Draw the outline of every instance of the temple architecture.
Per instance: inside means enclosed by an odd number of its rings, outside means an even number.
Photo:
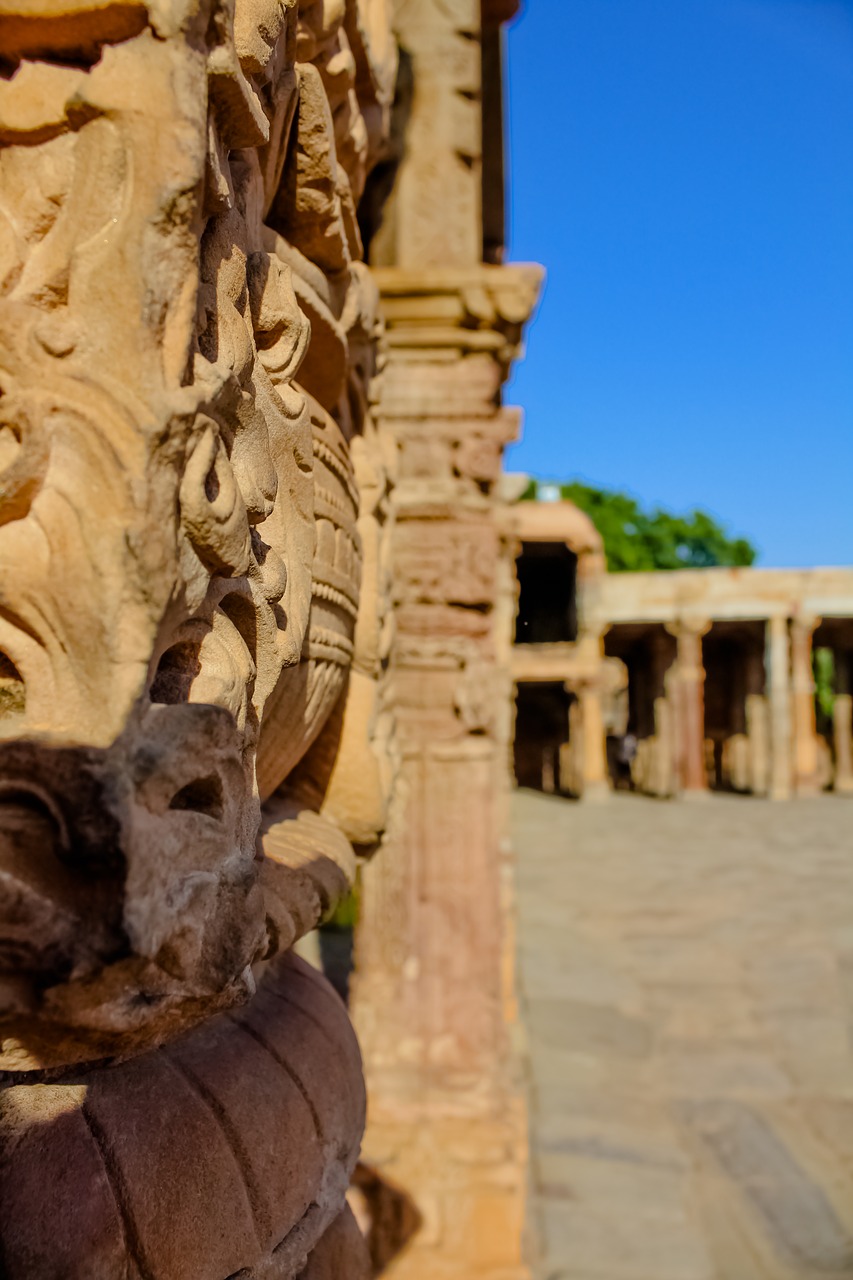
[[[519,0],[0,0],[0,1277],[16,1280],[523,1280],[527,1123],[517,1061],[508,805],[513,769],[520,782],[600,800],[622,784],[659,796],[722,787],[774,796],[853,788],[853,570],[736,570],[609,576],[597,530],[572,504],[517,503],[501,461],[521,422],[502,395],[542,285],[539,267],[504,263],[503,38]],[[349,1007],[293,948],[344,904],[358,915]],[[815,699],[812,653],[820,649],[834,684],[829,702]]]
[[[503,265],[502,31],[516,0],[7,0],[0,4],[0,1158],[0,1271],[7,1280],[355,1280],[385,1271],[404,1277],[521,1277],[526,1123],[512,1056],[511,918],[506,864],[512,687],[505,633],[513,608],[500,477],[502,451],[519,427],[500,395],[538,294],[539,269]],[[360,912],[351,1017],[325,979],[292,951],[358,885]],[[367,1075],[371,1118],[360,1160]]]
[[[606,574],[601,541],[588,518],[570,503],[520,502],[507,509],[508,553],[516,568],[518,601],[511,665],[516,686],[515,767],[519,783],[591,798],[604,797],[612,786],[628,786],[654,796],[700,795],[712,787],[780,799],[823,791],[853,792],[853,689],[853,568],[794,570],[733,568]],[[823,650],[829,706],[816,699],[814,653]]]

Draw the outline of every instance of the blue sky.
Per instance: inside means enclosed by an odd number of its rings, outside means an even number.
[[[509,453],[507,466],[549,478],[584,478],[681,511],[702,505],[757,545],[762,565],[853,564],[853,0],[530,0],[509,32],[510,257],[545,263],[549,283],[505,399],[525,406],[525,436]]]

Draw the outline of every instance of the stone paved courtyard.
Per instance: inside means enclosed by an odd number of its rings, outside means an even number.
[[[732,796],[677,804],[616,795],[608,805],[586,806],[521,791],[513,798],[519,903],[519,978],[531,1083],[531,1197],[528,1227],[539,1280],[820,1280],[853,1276],[853,804],[831,797],[780,804]]]

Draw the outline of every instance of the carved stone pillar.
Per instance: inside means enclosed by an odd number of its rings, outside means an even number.
[[[674,675],[677,708],[676,720],[678,772],[681,791],[686,796],[703,794],[708,790],[704,740],[704,670],[702,658],[702,639],[712,624],[706,619],[682,618],[666,628],[677,640],[677,651]]]
[[[352,887],[356,844],[375,842],[383,824],[382,766],[374,747],[383,659],[377,648],[386,474],[370,412],[379,315],[353,212],[381,143],[394,81],[393,41],[377,6],[163,0],[114,5],[75,0],[49,5],[9,0],[0,16],[4,76],[0,80],[0,1189],[0,1268],[5,1280],[239,1277],[366,1279],[370,1258],[344,1197],[358,1156],[366,1104],[359,1051],[346,1011],[325,980],[290,951]],[[371,50],[391,47],[384,71]]]
[[[400,51],[393,183],[381,217],[365,218],[387,329],[387,356],[380,406],[380,429],[388,457],[395,460],[392,555],[394,626],[390,687],[401,752],[400,775],[387,843],[363,880],[352,1007],[364,1050],[372,1104],[363,1158],[394,1182],[422,1225],[393,1267],[398,1280],[469,1280],[476,1276],[521,1277],[526,1133],[523,1099],[512,1078],[506,1024],[514,1016],[506,791],[510,782],[507,705],[512,689],[506,641],[508,578],[500,565],[505,527],[498,490],[502,451],[518,431],[518,414],[501,406],[501,390],[538,291],[538,269],[482,265],[502,260],[504,236],[499,201],[492,200],[485,226],[482,193],[501,186],[500,26],[516,4],[474,0],[419,0],[393,6]]]
[[[784,616],[774,616],[769,619],[767,625],[767,641],[765,667],[767,674],[770,716],[771,762],[770,795],[772,799],[781,800],[790,798],[792,787],[791,697],[790,674],[790,649],[788,623]]]
[[[499,392],[537,292],[539,272],[530,268],[481,266],[462,271],[379,270],[389,345],[381,408],[381,428],[397,460],[393,549],[395,639],[392,669],[395,713],[402,755],[398,808],[390,841],[364,879],[352,1005],[365,1056],[372,1108],[363,1156],[402,1188],[425,1223],[395,1267],[399,1277],[520,1276],[526,1141],[522,1095],[512,1082],[506,1026],[513,1009],[504,863],[509,756],[501,705],[511,692],[505,631],[509,618],[500,566],[503,513],[497,496],[502,450],[517,432],[517,413],[500,407]]]
[[[812,640],[815,629],[819,622],[818,618],[798,616],[792,619],[790,632],[793,709],[793,735],[794,781],[797,794],[816,794],[819,789],[818,766],[818,751],[815,704],[815,688],[812,657]]]
[[[850,686],[851,655],[848,651],[840,650],[835,654],[836,677],[836,691],[833,710],[833,728],[835,763],[834,788],[836,792],[847,794],[853,793],[853,698]]]
[[[495,719],[498,828],[504,835],[505,851],[509,851],[510,810],[512,788],[515,772],[514,748],[517,688],[511,673],[515,619],[518,602],[518,586],[515,568],[520,546],[514,536],[506,531],[503,520],[511,509],[506,505],[498,516],[501,527],[501,537],[496,579],[496,596],[494,612],[494,632],[496,644],[496,663],[499,674],[496,695]]]
[[[430,262],[456,269],[482,261],[483,128],[482,111],[482,13],[480,0],[418,0],[396,5],[395,26],[403,52],[401,87],[411,84],[414,91],[407,110],[405,144],[406,153],[371,249],[371,261],[377,265],[417,269]]]

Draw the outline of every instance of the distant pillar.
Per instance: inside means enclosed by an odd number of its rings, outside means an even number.
[[[768,682],[770,709],[771,767],[770,797],[781,801],[790,797],[792,784],[791,717],[790,700],[790,651],[787,619],[781,615],[768,619],[767,628],[766,667]]]
[[[751,641],[745,655],[745,722],[749,753],[749,788],[753,795],[766,796],[769,786],[770,758],[770,743],[769,739],[764,658],[761,648]]]
[[[582,708],[574,685],[568,683],[564,686],[567,693],[571,696],[568,711],[568,741],[561,745],[559,753],[560,790],[582,799],[583,785],[582,765],[583,755],[583,729]]]
[[[684,618],[666,627],[676,637],[677,647],[675,673],[677,716],[679,784],[684,795],[699,795],[707,792],[707,777],[704,740],[704,670],[702,656],[702,637],[710,630],[711,622],[706,619]]]
[[[652,706],[653,752],[651,757],[647,789],[653,795],[667,797],[677,794],[680,788],[679,751],[677,726],[678,712],[674,705],[673,678],[668,675],[671,667],[675,676],[672,648],[673,633],[668,634],[662,627],[651,632],[647,644],[649,681],[653,699]]]
[[[836,792],[849,794],[853,792],[853,699],[850,689],[850,654],[845,651],[836,652],[836,691],[833,710],[833,725],[835,760],[834,788]]]
[[[586,801],[600,801],[609,797],[609,791],[605,733],[600,686],[598,679],[589,679],[581,682],[576,689],[581,711],[582,748],[581,753],[581,798]]]
[[[652,794],[662,797],[670,797],[677,792],[678,786],[675,770],[675,760],[672,705],[668,697],[660,696],[654,700],[655,744],[656,748],[649,788]]]
[[[749,751],[749,787],[752,795],[765,796],[768,792],[770,765],[770,735],[768,731],[767,699],[761,694],[751,693],[746,695],[746,720]]]
[[[818,750],[815,707],[815,688],[812,659],[812,638],[819,619],[812,617],[798,617],[791,621],[791,659],[793,706],[794,781],[797,794],[816,794],[819,789],[818,764]]]

